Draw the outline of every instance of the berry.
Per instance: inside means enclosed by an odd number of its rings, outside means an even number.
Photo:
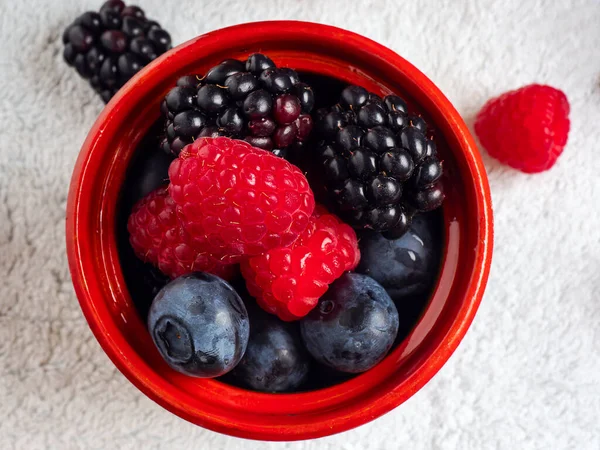
[[[158,24],[147,19],[143,10],[136,6],[125,6],[123,2],[109,0],[100,8],[100,12],[87,12],[78,17],[63,33],[64,50],[63,55],[67,64],[74,67],[82,77],[89,80],[90,84],[106,103],[116,92],[116,91],[148,63],[172,47],[169,34],[160,28]]]
[[[248,307],[250,322],[250,335],[246,351],[243,358],[230,374],[232,381],[244,387],[263,392],[283,392],[296,390],[305,381],[309,372],[310,362],[309,357],[301,341],[296,324],[286,323],[256,307]]]
[[[256,256],[242,263],[242,273],[246,281],[249,293],[255,297],[262,308],[286,321],[296,320],[304,316],[316,305],[318,300],[326,291],[329,285],[346,271],[354,269],[358,263],[360,256],[356,235],[352,228],[342,222],[319,205],[315,211],[306,229],[291,247],[273,249],[260,256]]]
[[[245,142],[222,137],[218,138],[200,138],[184,148],[179,157],[172,162],[169,171],[170,181],[169,192],[178,207],[183,226],[192,238],[225,263],[239,262],[243,257],[259,255],[273,248],[290,246],[306,228],[314,208],[314,198],[305,177],[299,169],[288,162],[265,151],[254,147]]]
[[[536,173],[550,169],[561,154],[567,142],[570,125],[569,117],[570,107],[567,98],[563,92],[549,86],[533,84],[506,93],[487,102],[478,114],[475,123],[475,130],[482,144],[491,156],[512,167],[527,173]]]
[[[220,278],[210,274],[200,272],[177,278],[164,287],[155,298],[150,308],[148,319],[148,328],[158,351],[171,368],[186,375],[205,378],[221,376],[234,368],[244,355],[249,337],[249,323],[247,311],[241,299],[232,287]]]
[[[323,184],[324,201],[331,205],[335,212],[357,229],[371,229],[378,232],[387,232],[397,235],[406,230],[413,215],[419,212],[429,211],[440,206],[445,198],[441,180],[443,163],[438,159],[434,141],[425,137],[427,125],[421,117],[408,114],[407,104],[399,96],[389,95],[383,99],[359,86],[348,86],[341,93],[338,104],[330,108],[317,111],[315,115],[317,135],[316,163],[307,168],[311,179]]]
[[[398,333],[399,319],[396,307],[382,286],[370,277],[360,274],[348,273],[332,284],[328,291],[319,301],[317,307],[300,322],[302,338],[309,353],[320,363],[342,372],[357,373],[363,372],[373,367],[383,359],[390,349]]]
[[[368,231],[361,234],[359,244],[361,255],[361,260],[355,271],[370,276],[384,287],[395,303],[409,301],[412,296],[428,293],[438,273],[441,257],[440,253],[441,243],[437,237],[434,221],[430,215],[420,215],[415,217],[408,231],[398,239],[388,240],[380,234]]]
[[[204,271],[212,273],[226,279],[231,279],[235,273],[235,266],[226,265],[206,251],[207,245],[199,240],[192,240],[182,227],[177,213],[175,204],[168,194],[168,188],[164,186],[147,195],[135,205],[130,215],[127,226],[130,236],[130,243],[136,254],[142,261],[151,263],[171,278],[197,271]]]
[[[165,119],[165,138],[162,148],[176,157],[184,146],[203,136],[223,136],[245,140],[254,146],[270,151],[279,156],[286,157],[290,148],[297,148],[309,138],[313,123],[310,113],[314,105],[314,93],[308,84],[301,82],[297,72],[288,68],[277,68],[271,59],[261,54],[253,54],[244,62],[230,58],[210,69],[204,77],[199,75],[182,77],[167,95],[160,109]],[[183,112],[193,113],[204,118],[201,124],[199,120],[194,127],[181,131],[174,123],[177,115]]]

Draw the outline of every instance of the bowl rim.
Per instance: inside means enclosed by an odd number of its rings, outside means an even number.
[[[147,66],[122,88],[102,111],[85,140],[73,171],[67,203],[66,232],[67,255],[75,291],[86,320],[102,348],[121,372],[137,387],[149,397],[170,411],[185,419],[209,429],[244,438],[272,440],[295,440],[326,436],[356,427],[384,414],[405,401],[427,383],[440,369],[456,349],[470,325],[481,301],[490,270],[493,240],[493,223],[490,191],[484,167],[473,138],[461,117],[441,91],[419,70],[388,48],[356,33],[327,25],[296,21],[269,21],[247,23],[224,28],[189,40],[165,54]],[[438,345],[402,383],[381,394],[374,404],[363,405],[345,414],[341,412],[335,421],[319,420],[308,425],[271,428],[251,427],[233,417],[225,420],[212,414],[194,409],[156,383],[156,373],[149,373],[134,364],[135,358],[125,339],[115,334],[96,307],[94,299],[99,295],[88,284],[88,276],[93,273],[93,261],[89,260],[90,247],[78,237],[89,224],[90,218],[82,216],[79,203],[82,190],[87,190],[97,168],[90,161],[96,142],[103,134],[105,122],[129,114],[128,103],[135,93],[139,82],[147,83],[150,77],[158,78],[156,69],[184,52],[209,43],[216,43],[228,35],[243,36],[254,32],[257,28],[270,33],[287,33],[302,37],[303,33],[316,34],[331,45],[361,46],[400,68],[426,89],[430,98],[452,129],[473,176],[473,182],[476,190],[480,244],[477,248],[476,262],[467,296],[444,338],[443,345]]]

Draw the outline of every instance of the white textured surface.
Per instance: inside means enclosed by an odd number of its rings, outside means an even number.
[[[19,2],[0,0],[0,379],[0,449],[151,449],[155,448],[222,449],[525,449],[600,449],[600,155],[600,2],[593,0],[483,2],[479,1],[236,1],[180,0],[161,7],[162,0],[138,1],[171,32],[175,43],[222,26],[254,20],[293,18],[334,24],[362,33],[396,50],[432,78],[469,122],[487,97],[534,81],[548,83],[565,90],[572,106],[572,130],[566,151],[553,171],[531,177],[505,168],[486,157],[496,214],[496,241],[493,267],[487,292],[471,330],[451,360],[428,385],[397,410],[359,429],[321,440],[288,444],[265,444],[234,439],[198,428],[168,413],[141,394],[112,365],[93,338],[81,314],[71,286],[64,250],[64,210],[69,177],[80,145],[102,106],[82,80],[62,63],[60,35],[64,27],[80,12],[98,7],[101,1],[28,0]]]

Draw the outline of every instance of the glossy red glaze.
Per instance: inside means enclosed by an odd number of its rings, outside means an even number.
[[[434,84],[413,66],[392,51],[368,39],[341,29],[310,23],[286,21],[252,23],[215,31],[187,42],[164,55],[143,70],[121,89],[100,115],[85,141],[74,170],[68,199],[66,232],[68,259],[77,296],[88,323],[103,349],[125,376],[148,396],[172,412],[194,423],[219,432],[247,438],[270,440],[296,440],[320,437],[347,430],[374,419],[401,404],[423,386],[441,367],[454,351],[470,325],[481,299],[489,272],[492,248],[492,214],[490,194],[485,171],[473,139],[459,114]],[[403,96],[433,123],[447,175],[448,196],[444,206],[446,239],[443,265],[435,291],[425,312],[408,337],[375,368],[347,382],[318,391],[290,394],[266,394],[246,391],[212,380],[193,379],[174,372],[162,361],[134,307],[125,284],[119,261],[115,236],[116,205],[128,163],[144,134],[159,115],[159,103],[180,75],[203,72],[224,58],[242,58],[255,51],[264,51],[278,64],[335,77],[367,88],[381,94],[394,92]]]

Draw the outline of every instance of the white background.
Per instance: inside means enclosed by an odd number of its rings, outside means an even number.
[[[552,171],[531,177],[503,167],[484,155],[490,179],[496,216],[496,241],[493,268],[484,301],[470,331],[454,356],[428,385],[398,409],[359,429],[316,441],[282,444],[243,441],[200,429],[168,413],[141,394],[112,365],[91,334],[81,314],[70,283],[64,248],[64,211],[69,177],[80,146],[103,104],[62,60],[61,30],[80,12],[98,8],[101,1],[0,0],[0,449],[135,449],[174,448],[223,450],[246,449],[551,449],[599,449],[600,443],[600,3],[596,1],[380,1],[276,1],[140,0],[141,6],[171,32],[175,44],[222,26],[249,21],[290,18],[317,21],[354,30],[387,45],[415,64],[441,88],[472,127],[473,116],[488,97],[533,82],[549,83],[565,91],[571,103],[572,129],[564,155]]]

